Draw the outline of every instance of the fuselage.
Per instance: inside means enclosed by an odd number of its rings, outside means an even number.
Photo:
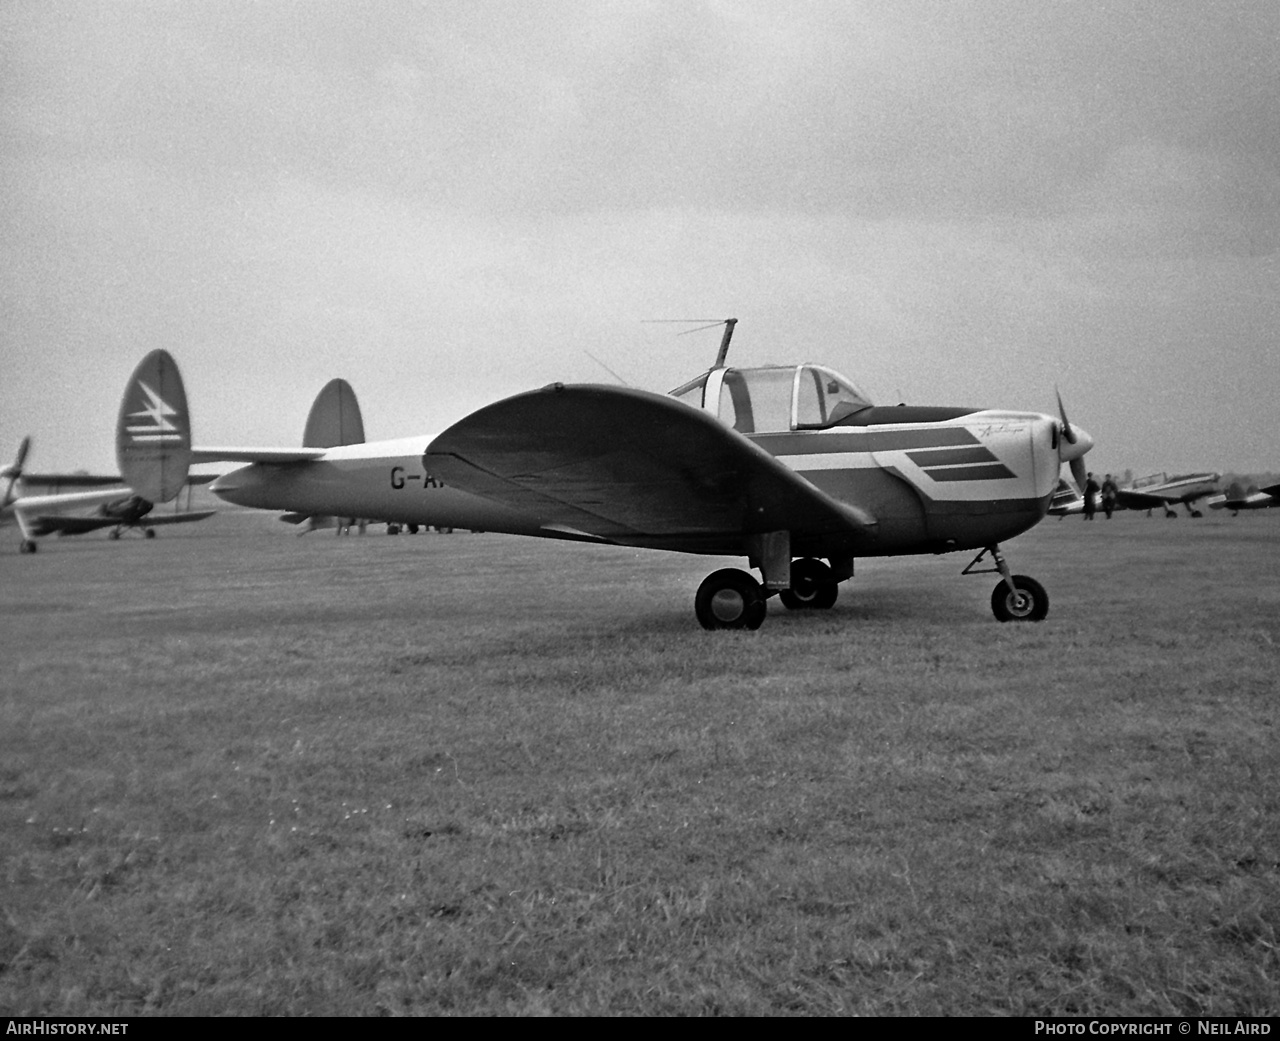
[[[714,412],[720,420],[833,498],[872,515],[877,525],[874,539],[837,532],[792,547],[798,554],[871,556],[961,550],[988,546],[1022,533],[1044,517],[1057,483],[1060,464],[1060,423],[1041,413],[909,406],[874,407],[864,400],[831,371],[803,365],[782,370],[714,370],[700,383],[673,392],[688,404]],[[333,447],[320,459],[302,463],[249,465],[217,479],[211,490],[228,501],[250,507],[559,538],[594,538],[558,523],[553,503],[543,512],[513,509],[444,484],[431,471],[426,453],[431,436]],[[683,544],[668,531],[649,543],[642,536],[627,543],[699,552],[739,552],[738,536],[729,533],[720,546],[700,537]],[[819,389],[831,387],[830,399],[807,405],[799,398],[812,374]],[[779,401],[765,401],[770,378],[777,384]]]

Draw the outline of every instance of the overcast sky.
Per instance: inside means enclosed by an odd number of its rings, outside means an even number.
[[[199,2],[10,0],[0,5],[0,457],[33,435],[32,468],[114,470],[113,427],[124,380],[148,350],[168,348],[185,376],[197,444],[297,445],[312,397],[335,375],[355,386],[370,439],[437,432],[480,405],[549,382],[613,382],[592,354],[633,385],[664,392],[710,365],[719,339],[714,330],[683,337],[650,318],[740,318],[731,358],[741,364],[819,361],[845,373],[877,400],[1054,410],[1054,386],[1097,441],[1091,469],[1280,471],[1280,4],[1276,0],[741,2]]]

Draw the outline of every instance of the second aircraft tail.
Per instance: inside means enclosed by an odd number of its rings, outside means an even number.
[[[134,371],[126,387],[120,409],[116,432],[117,461],[124,481],[138,494],[154,503],[166,502],[176,497],[186,483],[192,452],[189,414],[184,387],[176,362],[164,349],[149,353]]]

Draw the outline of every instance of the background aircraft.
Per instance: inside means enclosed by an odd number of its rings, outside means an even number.
[[[108,528],[110,539],[118,539],[125,531],[136,531],[148,538],[155,538],[155,527],[200,521],[214,514],[215,510],[154,512],[154,503],[125,489],[117,488],[115,493],[118,497],[103,503],[91,515],[70,515],[48,514],[34,518],[32,529],[35,535],[77,535]],[[210,483],[216,478],[212,475],[188,477],[188,486]]]
[[[1251,510],[1264,509],[1280,506],[1280,484],[1271,485],[1262,489],[1252,486],[1246,491],[1237,483],[1233,483],[1224,494],[1208,500],[1208,505],[1214,509],[1228,509],[1236,516],[1241,510]]]
[[[154,502],[132,492],[123,477],[80,474],[25,473],[25,462],[30,450],[31,438],[26,436],[21,443],[14,462],[0,470],[0,479],[4,484],[0,500],[0,526],[15,522],[23,533],[19,551],[25,554],[37,552],[36,538],[52,534],[73,535],[110,527],[112,538],[118,538],[124,530],[139,530],[147,537],[154,537],[154,526],[197,521],[212,515],[216,511],[177,511],[154,514]],[[215,477],[185,476],[179,487],[210,483]],[[126,402],[130,396],[132,383],[125,393]],[[67,488],[94,489],[71,492]],[[85,514],[81,511],[94,507],[93,513]],[[54,489],[35,493],[33,489]]]
[[[1061,478],[1052,496],[1047,513],[1052,516],[1062,517],[1083,513],[1084,505],[1083,495],[1080,491],[1072,482],[1065,478]]]
[[[25,437],[21,442],[14,462],[0,470],[3,491],[0,495],[0,525],[17,524],[21,532],[20,551],[25,554],[36,552],[36,538],[46,532],[40,528],[42,524],[68,511],[82,509],[116,498],[127,491],[120,478],[104,478],[87,475],[41,475],[45,484],[57,484],[69,487],[86,487],[96,489],[76,492],[59,492],[48,494],[27,494],[23,474],[31,443],[30,437]]]
[[[1044,518],[1063,461],[1080,470],[1093,440],[1061,415],[945,407],[875,406],[844,377],[817,365],[728,368],[723,363],[733,325],[728,323],[715,368],[666,396],[628,388],[554,385],[484,407],[429,441],[424,437],[325,448],[224,450],[173,443],[172,464],[232,459],[253,464],[218,478],[211,490],[238,505],[297,512],[379,517],[387,520],[700,553],[745,556],[764,582],[744,571],[724,568],[705,579],[695,598],[695,613],[705,628],[758,628],[775,591],[787,607],[830,607],[858,557],[981,549],[963,573],[999,572],[991,608],[999,620],[1040,620],[1049,602],[1039,582],[1012,574],[998,546]],[[157,350],[138,367],[156,379],[163,402],[186,413],[185,393],[173,358]],[[122,471],[129,475],[129,444],[121,447]],[[978,568],[989,553],[995,567]]]
[[[1119,489],[1117,496],[1117,506],[1131,510],[1163,508],[1168,519],[1178,516],[1172,507],[1181,503],[1191,517],[1200,517],[1203,513],[1193,508],[1193,503],[1217,494],[1219,490],[1220,474],[1209,472],[1183,474],[1170,477],[1162,472],[1138,479]]]

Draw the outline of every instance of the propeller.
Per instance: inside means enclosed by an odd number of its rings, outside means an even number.
[[[17,480],[21,477],[28,452],[30,448],[31,439],[28,435],[21,442],[14,463],[0,471],[0,478],[7,478],[8,482],[5,488],[3,499],[0,499],[0,504],[6,505],[11,501],[13,488]]]
[[[1083,457],[1093,446],[1093,438],[1082,429],[1072,426],[1067,416],[1060,392],[1055,389],[1061,422],[1060,430],[1061,438],[1059,446],[1059,455],[1060,463],[1065,462],[1069,464],[1072,476],[1079,488],[1083,489],[1087,479],[1087,470]]]

